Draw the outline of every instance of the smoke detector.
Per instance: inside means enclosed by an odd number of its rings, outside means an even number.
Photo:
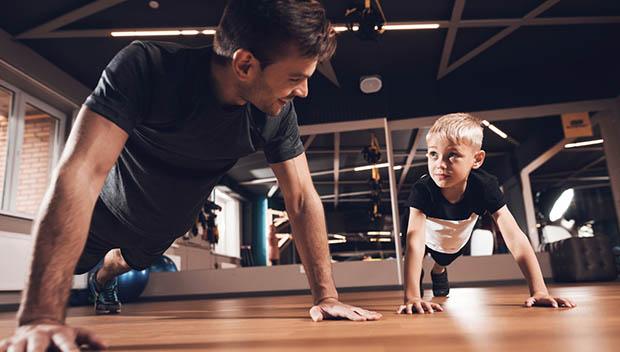
[[[370,94],[378,92],[382,87],[382,83],[381,76],[377,75],[370,75],[368,76],[364,76],[360,78],[360,89],[363,93],[368,94]]]

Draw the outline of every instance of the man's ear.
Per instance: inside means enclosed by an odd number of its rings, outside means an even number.
[[[232,69],[235,74],[239,80],[243,81],[247,81],[252,79],[260,65],[259,61],[256,58],[250,51],[243,49],[237,49],[233,55],[232,62]]]
[[[484,162],[486,154],[487,153],[483,150],[478,150],[480,151],[475,152],[474,157],[474,161],[473,168],[476,169],[480,168]]]

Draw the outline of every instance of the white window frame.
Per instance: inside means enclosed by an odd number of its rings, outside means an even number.
[[[212,252],[215,254],[240,259],[240,249],[242,237],[242,229],[241,218],[243,210],[243,207],[238,195],[228,192],[217,186],[216,186],[211,194],[210,199],[215,202],[216,192],[220,193],[220,197],[227,199],[228,201],[235,202],[235,205],[238,209],[238,214],[232,214],[225,212],[225,204],[217,204],[222,207],[222,209],[215,221],[220,230],[220,242],[214,247]],[[226,226],[226,222],[230,223],[235,221],[237,231],[230,231],[230,227]],[[219,225],[223,223],[224,227]],[[234,253],[230,253],[231,249]]]
[[[65,143],[65,135],[67,120],[67,115],[58,109],[34,97],[5,81],[0,80],[0,86],[5,89],[13,92],[13,100],[11,103],[11,110],[9,114],[5,171],[4,186],[2,197],[0,204],[0,214],[8,215],[26,219],[33,219],[35,215],[27,213],[15,211],[16,206],[19,171],[25,125],[25,117],[26,107],[28,104],[46,113],[56,120],[56,127],[53,135],[53,139],[49,169],[51,174],[59,159],[60,155]]]

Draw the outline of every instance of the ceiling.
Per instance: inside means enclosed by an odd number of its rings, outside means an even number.
[[[340,84],[339,88],[320,73],[310,79],[308,98],[295,101],[301,125],[385,117],[391,120],[441,114],[456,111],[474,111],[616,97],[620,92],[620,44],[620,2],[616,0],[526,0],[506,2],[474,0],[427,0],[423,1],[383,0],[381,4],[388,22],[438,22],[442,27],[434,30],[388,31],[374,41],[362,41],[352,32],[341,32],[338,37],[338,49],[331,63]],[[115,53],[136,38],[112,38],[101,29],[124,28],[215,27],[226,2],[222,0],[160,0],[158,9],[151,9],[146,0],[59,0],[51,2],[22,0],[3,3],[0,15],[1,28],[88,87],[93,88],[105,66]],[[489,131],[485,130],[485,148],[489,154],[485,167],[503,181],[516,174],[524,160],[531,160],[545,149],[532,141],[532,131],[548,130],[551,137],[547,147],[562,135],[559,116],[542,116],[536,119],[497,122],[497,126],[511,136],[518,144],[508,142]],[[603,156],[601,148],[594,147],[578,152],[562,152],[535,173],[534,189],[547,187],[567,175],[572,177],[605,177],[604,159],[589,165]],[[385,136],[383,130],[342,133],[340,137],[340,170],[366,164],[359,153],[370,141],[370,133],[374,131],[382,147],[385,161]],[[311,172],[334,170],[334,134],[316,135],[307,149]],[[262,154],[255,154],[241,160],[229,175],[236,183],[272,176]],[[366,191],[369,172],[350,172],[340,171],[338,188],[342,204],[364,202],[365,195],[347,197],[341,194]],[[394,131],[395,165],[404,165],[415,139],[415,131]],[[102,6],[100,10],[52,29],[32,32],[36,28],[84,6]],[[413,161],[415,166],[408,174],[401,189],[400,199],[406,199],[409,185],[424,172],[424,138]],[[383,90],[366,96],[358,88],[360,76],[378,73],[383,79]],[[353,1],[324,1],[329,18],[335,23],[345,23],[344,11]],[[328,197],[334,194],[333,173],[313,178],[321,196]],[[189,37],[157,37],[152,39],[174,41],[191,45],[209,45],[211,36],[200,35]],[[250,191],[264,194],[272,183],[246,187]],[[382,180],[388,180],[387,169],[382,169]],[[589,166],[577,175],[570,173],[585,166]]]

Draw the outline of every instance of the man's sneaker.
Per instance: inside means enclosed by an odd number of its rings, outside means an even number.
[[[88,287],[94,302],[95,314],[116,314],[121,312],[121,303],[118,297],[118,290],[117,277],[107,283],[104,287],[99,287],[95,279],[97,271],[88,273]]]
[[[450,288],[449,284],[447,272],[447,268],[445,268],[443,272],[439,274],[436,274],[431,271],[432,287],[434,297],[447,296],[449,293]]]

